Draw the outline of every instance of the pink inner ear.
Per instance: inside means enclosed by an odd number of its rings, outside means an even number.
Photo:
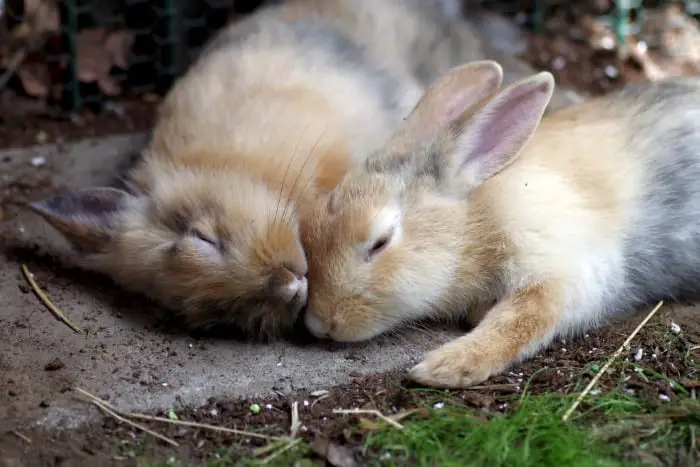
[[[479,132],[476,136],[478,142],[470,156],[476,157],[488,155],[495,156],[494,151],[503,151],[507,153],[519,149],[515,147],[525,135],[521,135],[523,127],[529,127],[529,121],[532,117],[532,95],[528,93],[523,93],[503,101],[493,108],[485,118],[484,125],[480,126]]]
[[[551,95],[553,84],[552,80],[544,76],[521,83],[505,90],[477,113],[468,125],[462,141],[464,152],[460,172],[466,166],[476,181],[484,181],[502,169],[517,156],[540,123],[542,115]]]

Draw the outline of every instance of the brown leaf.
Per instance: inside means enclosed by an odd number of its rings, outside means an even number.
[[[328,439],[320,435],[317,435],[311,445],[312,450],[318,455],[326,460],[327,462],[335,467],[359,467],[359,463],[355,459],[354,454],[352,449],[329,441]]]
[[[372,431],[377,430],[381,428],[380,424],[372,420],[362,417],[359,418],[359,423],[362,429],[368,431]]]
[[[109,76],[113,61],[116,52],[122,52],[119,47],[130,44],[128,38],[118,35],[109,46],[111,50],[105,53],[109,36],[106,28],[93,28],[80,31],[76,37],[77,73],[78,79],[82,82],[89,83],[96,82],[102,91],[108,95],[118,95],[121,91],[120,85]],[[126,57],[122,54],[116,59],[126,64]]]
[[[24,0],[24,6],[25,20],[13,29],[12,36],[16,39],[31,41],[38,41],[41,36],[47,33],[56,32],[60,29],[60,14],[56,0]]]
[[[425,407],[419,407],[421,408],[416,408],[408,410],[403,410],[394,414],[388,416],[386,417],[392,420],[398,422],[414,414],[418,414],[423,418],[430,418],[430,410]]]
[[[135,40],[134,36],[128,31],[121,30],[112,32],[107,36],[104,47],[110,56],[113,64],[122,69],[127,69],[129,66],[129,57],[131,49]]]
[[[43,99],[48,96],[49,88],[49,71],[45,63],[37,61],[26,61],[17,68],[16,73],[26,93],[34,97]]]

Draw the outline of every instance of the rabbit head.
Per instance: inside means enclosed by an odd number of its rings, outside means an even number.
[[[243,174],[219,170],[215,166],[183,167],[152,158],[135,172],[133,190],[125,191],[113,188],[95,187],[75,190],[33,203],[31,208],[62,234],[72,246],[82,267],[104,273],[125,287],[145,294],[176,310],[181,311],[185,324],[195,329],[206,329],[215,324],[232,324],[254,337],[271,337],[295,321],[306,302],[307,286],[307,262],[300,242],[296,208],[287,195]]]
[[[502,228],[492,214],[490,207],[476,196],[475,190],[514,161],[537,127],[554,90],[552,74],[542,72],[501,89],[502,68],[494,61],[480,61],[454,68],[431,85],[391,141],[362,166],[351,170],[329,194],[320,198],[302,218],[301,233],[309,264],[309,301],[305,316],[306,326],[315,336],[350,342],[369,339],[402,323],[466,308],[493,275],[504,254]]]

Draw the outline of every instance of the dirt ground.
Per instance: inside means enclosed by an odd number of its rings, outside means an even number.
[[[401,388],[411,387],[400,371],[353,378],[349,383],[335,387],[309,387],[297,392],[270,397],[233,400],[212,398],[203,406],[178,408],[177,413],[180,419],[274,435],[287,435],[290,429],[292,404],[296,401],[299,405],[302,437],[311,442],[316,438],[329,440],[351,449],[362,462],[359,443],[361,431],[349,417],[332,413],[337,408],[376,408],[387,415],[420,406],[422,400]],[[18,428],[19,434],[7,432],[0,438],[1,465],[57,465],[68,466],[91,465],[134,465],[139,456],[161,459],[177,459],[188,465],[199,465],[227,452],[250,453],[262,443],[256,440],[199,429],[153,423],[147,425],[181,444],[177,449],[105,416],[76,430],[58,431],[27,427]],[[572,390],[575,379],[589,363],[605,361],[626,338],[643,315],[636,315],[620,323],[597,330],[574,342],[558,342],[542,355],[484,383],[482,389],[462,391],[444,391],[445,399],[458,399],[468,406],[488,411],[506,411],[514,393],[520,394],[525,382],[537,371],[528,388],[530,393],[555,392],[567,393]],[[688,389],[700,387],[700,375],[694,372],[698,368],[688,366],[689,359],[700,360],[700,348],[690,356],[677,352],[680,347],[661,347],[665,335],[669,335],[674,324],[680,328],[679,342],[700,343],[700,309],[670,305],[659,312],[623,354],[620,360],[635,361],[682,383]],[[640,376],[626,382],[626,386],[644,397],[659,400],[659,395],[675,398],[674,390],[666,384],[645,382]],[[7,379],[3,375],[1,400],[15,396]],[[602,377],[599,387],[605,390],[615,386],[618,379]],[[44,368],[55,375],[55,380],[60,381],[60,368]],[[250,410],[252,404],[258,404],[262,410],[257,414]],[[637,349],[643,349],[643,358],[636,360]],[[166,416],[165,411],[155,411],[154,415]],[[378,453],[367,453],[365,461]],[[17,436],[27,436],[31,443]]]
[[[44,241],[56,243],[50,232],[21,210],[21,204],[69,187],[112,182],[115,174],[122,173],[144,140],[141,136],[112,139],[107,143],[84,141],[75,147],[68,143],[85,138],[148,130],[154,118],[155,101],[117,101],[102,113],[82,112],[75,116],[44,111],[17,111],[31,103],[4,92],[0,99],[0,148],[17,148],[57,142],[55,146],[0,152],[0,242],[6,249],[0,263],[0,467],[30,466],[135,465],[139,456],[180,459],[191,466],[229,448],[248,453],[260,442],[206,430],[151,423],[145,424],[181,443],[176,449],[113,420],[77,397],[75,386],[83,387],[125,410],[141,411],[163,416],[172,407],[181,419],[262,432],[272,435],[289,433],[291,403],[299,402],[303,438],[310,440],[321,435],[357,451],[359,436],[349,417],[332,414],[334,408],[374,407],[387,414],[418,406],[422,402],[404,390],[403,369],[429,349],[457,334],[457,330],[409,334],[398,340],[381,339],[366,346],[292,347],[286,344],[263,346],[183,335],[161,310],[141,298],[127,295],[102,278],[68,269],[31,246]],[[588,363],[604,361],[620,345],[643,316],[636,315],[621,324],[608,326],[574,342],[558,342],[542,355],[486,382],[483,389],[444,393],[471,406],[490,411],[510,410],[505,402],[520,391],[530,375],[538,372],[529,389],[534,392],[571,392],[574,379]],[[595,53],[563,36],[553,41],[530,36],[522,55],[533,66],[555,72],[558,82],[583,94],[600,94],[638,79],[640,71],[609,54]],[[700,310],[695,307],[667,306],[651,321],[621,358],[630,360],[643,348],[642,363],[690,387],[697,387],[700,376],[688,361],[700,359],[700,349],[688,356],[662,338],[678,325],[683,342],[700,343]],[[50,296],[70,317],[90,330],[89,338],[79,337],[52,319],[28,289],[18,269],[24,261]],[[626,384],[656,400],[660,394],[674,398],[673,388],[634,378]],[[251,403],[260,405],[261,413],[252,413]],[[603,378],[603,388],[617,383]]]

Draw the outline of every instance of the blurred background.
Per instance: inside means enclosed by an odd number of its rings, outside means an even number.
[[[206,41],[221,27],[250,13],[266,2],[260,0],[0,0],[0,148],[15,147],[149,129],[156,105],[177,77],[184,71]],[[481,38],[492,46],[538,69],[551,70],[555,75],[559,85],[587,96],[604,93],[640,79],[658,79],[672,75],[700,74],[700,1],[583,0],[465,1],[465,14]]]

